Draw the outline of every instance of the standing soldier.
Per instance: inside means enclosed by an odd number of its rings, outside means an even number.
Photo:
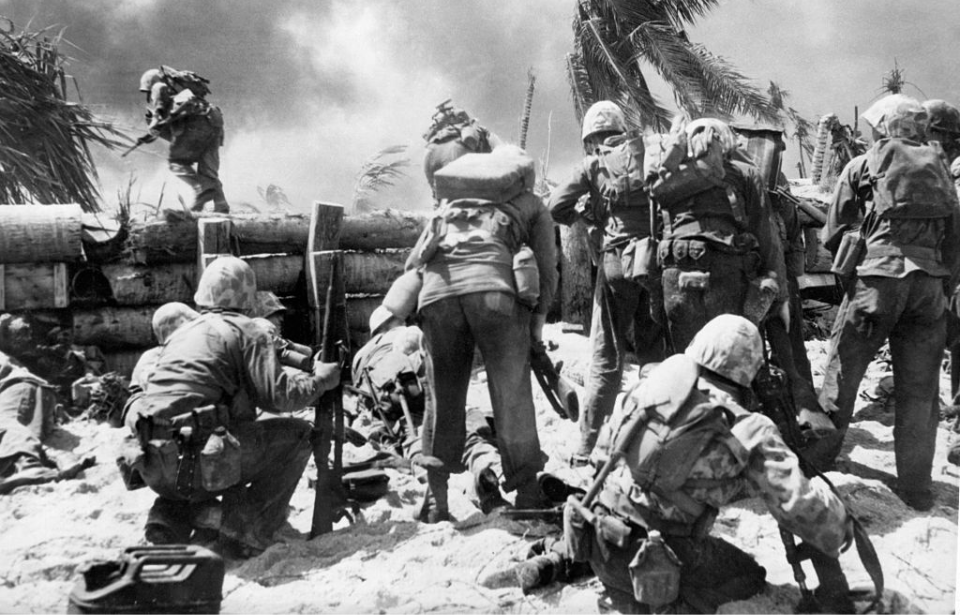
[[[785,271],[782,246],[773,223],[765,184],[756,167],[741,158],[732,158],[737,148],[737,139],[726,123],[715,119],[698,119],[685,126],[687,151],[694,153],[687,160],[709,160],[714,172],[723,178],[697,186],[670,186],[670,196],[659,193],[656,184],[650,188],[664,214],[664,235],[659,247],[664,307],[671,341],[675,349],[685,348],[699,329],[712,318],[723,313],[745,315],[757,323],[765,314],[763,309],[751,309],[751,305],[765,305],[786,299]]]
[[[641,240],[651,235],[650,203],[643,189],[643,161],[627,138],[624,118],[621,109],[611,101],[599,101],[589,108],[583,118],[582,141],[590,153],[575,169],[571,179],[552,190],[548,207],[556,223],[571,225],[580,218],[602,229],[603,236],[597,261],[598,269],[590,334],[591,362],[585,389],[586,401],[580,424],[581,435],[579,445],[571,460],[574,465],[583,465],[588,461],[602,423],[611,413],[621,386],[626,352],[631,345],[641,366],[664,359],[665,349],[662,327],[652,318],[652,312],[659,309],[659,289],[650,287],[659,281],[634,276],[636,260],[644,257],[637,248]],[[585,209],[577,205],[583,195],[590,195]]]
[[[161,69],[149,69],[141,76],[140,91],[146,93],[148,134],[137,143],[148,143],[159,137],[170,142],[168,164],[172,173],[183,181],[194,192],[190,206],[193,211],[201,211],[206,202],[213,201],[214,212],[229,213],[229,205],[225,198],[219,177],[220,157],[219,151],[224,139],[224,124],[221,110],[207,101],[204,97],[210,93],[207,80],[190,71],[180,71],[161,65]]]
[[[406,326],[384,306],[379,306],[370,317],[371,339],[354,355],[352,371],[355,385],[368,401],[368,406],[377,406],[382,425],[380,439],[402,450],[403,457],[416,461],[421,453],[420,431],[424,416],[424,397],[421,378],[424,368],[423,332],[417,326]],[[485,413],[472,405],[466,409],[467,434],[464,449],[463,464],[474,476],[474,486],[480,508],[484,515],[507,504],[498,488],[502,469],[492,427]]]
[[[520,149],[504,145],[490,153],[477,153],[454,140],[455,149],[439,157],[440,150],[428,147],[424,168],[440,206],[415,246],[406,266],[423,272],[418,307],[426,351],[425,421],[422,436],[423,456],[440,459],[441,464],[427,468],[428,490],[422,516],[428,523],[450,519],[446,490],[450,473],[463,471],[462,461],[466,435],[465,405],[475,348],[479,347],[486,369],[497,438],[504,474],[503,490],[516,491],[515,506],[534,509],[544,503],[536,478],[545,463],[537,432],[531,385],[530,353],[532,342],[541,340],[542,328],[556,289],[557,278],[554,224],[541,200],[532,191],[535,178],[532,162]],[[523,280],[515,275],[530,270],[513,266],[531,252],[537,268],[532,276]],[[467,175],[453,174],[454,165]],[[526,292],[536,285],[540,293]]]
[[[834,325],[820,401],[839,429],[845,432],[851,420],[859,385],[869,363],[884,342],[889,340],[894,372],[896,409],[894,441],[897,470],[897,493],[906,504],[921,511],[932,508],[931,474],[938,419],[939,373],[945,345],[947,296],[944,289],[954,287],[959,271],[960,211],[953,183],[938,149],[923,144],[927,113],[918,101],[903,95],[889,95],[872,105],[862,116],[873,129],[874,144],[866,153],[849,161],[840,176],[821,236],[826,247],[835,254],[834,271],[852,276]]]

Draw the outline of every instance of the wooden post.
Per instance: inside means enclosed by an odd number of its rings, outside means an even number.
[[[230,255],[234,254],[231,238],[232,232],[232,221],[227,218],[200,218],[197,222],[197,262],[196,279],[198,283],[206,266],[213,260],[223,255]]]
[[[329,256],[322,256],[317,254],[338,249],[343,223],[344,209],[342,205],[316,201],[313,206],[308,235],[304,269],[306,273],[308,306],[311,308],[314,345],[322,344],[322,329],[326,292],[330,274]],[[337,299],[338,305],[344,301],[342,289]],[[342,258],[339,264],[342,268]]]
[[[561,248],[561,281],[560,285],[561,303],[561,318],[564,322],[581,325],[585,334],[589,333],[593,300],[593,266],[587,226],[579,221],[570,226],[560,226]]]

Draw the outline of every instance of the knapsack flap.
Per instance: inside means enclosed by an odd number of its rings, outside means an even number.
[[[892,218],[930,219],[947,217],[957,210],[956,191],[941,157],[935,148],[904,139],[885,138],[876,142],[867,154],[867,168],[873,187],[873,208],[881,217]]]
[[[533,160],[525,156],[491,154],[466,154],[443,167],[434,176],[435,196],[439,199],[455,200],[460,199],[479,199],[502,203],[510,200],[534,188],[536,175]]]

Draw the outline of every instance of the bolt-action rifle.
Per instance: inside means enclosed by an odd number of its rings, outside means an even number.
[[[845,575],[837,559],[828,556],[806,543],[796,544],[794,535],[781,527],[780,532],[788,561],[793,569],[795,579],[801,591],[801,599],[796,612],[805,613],[826,612],[823,608],[830,608],[832,612],[855,612]],[[760,402],[762,411],[777,425],[786,443],[799,459],[801,469],[808,478],[819,476],[843,502],[843,497],[832,483],[815,464],[809,461],[804,453],[805,444],[802,432],[797,422],[797,415],[787,387],[785,373],[765,360],[754,382],[754,390]],[[874,585],[875,593],[866,611],[879,607],[883,592],[884,582],[882,570],[877,554],[863,526],[844,501],[848,516],[853,523],[853,536],[858,554]],[[802,562],[807,559],[811,561],[820,584],[816,593],[808,588]],[[823,605],[821,600],[829,596],[834,602],[830,605]]]
[[[332,531],[334,523],[347,515],[348,498],[341,481],[342,471],[342,450],[344,434],[343,387],[342,383],[323,394],[317,402],[312,440],[314,456],[317,468],[317,479],[315,489],[315,498],[310,538]],[[340,311],[335,301],[337,289],[342,289],[339,278],[339,254],[334,253],[331,259],[331,272],[326,292],[321,353],[320,361],[328,363],[339,362],[342,372],[348,363],[343,344],[344,329],[342,319],[333,314]],[[329,459],[332,441],[334,448],[334,458],[332,468]]]

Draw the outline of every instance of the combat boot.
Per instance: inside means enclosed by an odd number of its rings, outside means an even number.
[[[478,497],[480,509],[485,515],[490,513],[499,508],[510,507],[509,503],[502,496],[499,486],[499,482],[495,472],[490,468],[486,468],[479,473],[475,480],[475,489]]]
[[[496,589],[508,587],[520,587],[525,594],[532,590],[549,584],[555,581],[564,580],[564,562],[561,554],[550,552],[544,555],[535,556],[510,568],[493,573],[480,581],[482,586],[492,589]]]
[[[448,497],[448,474],[435,471],[427,470],[427,487],[423,503],[417,517],[421,522],[430,524],[453,520],[449,512]]]

